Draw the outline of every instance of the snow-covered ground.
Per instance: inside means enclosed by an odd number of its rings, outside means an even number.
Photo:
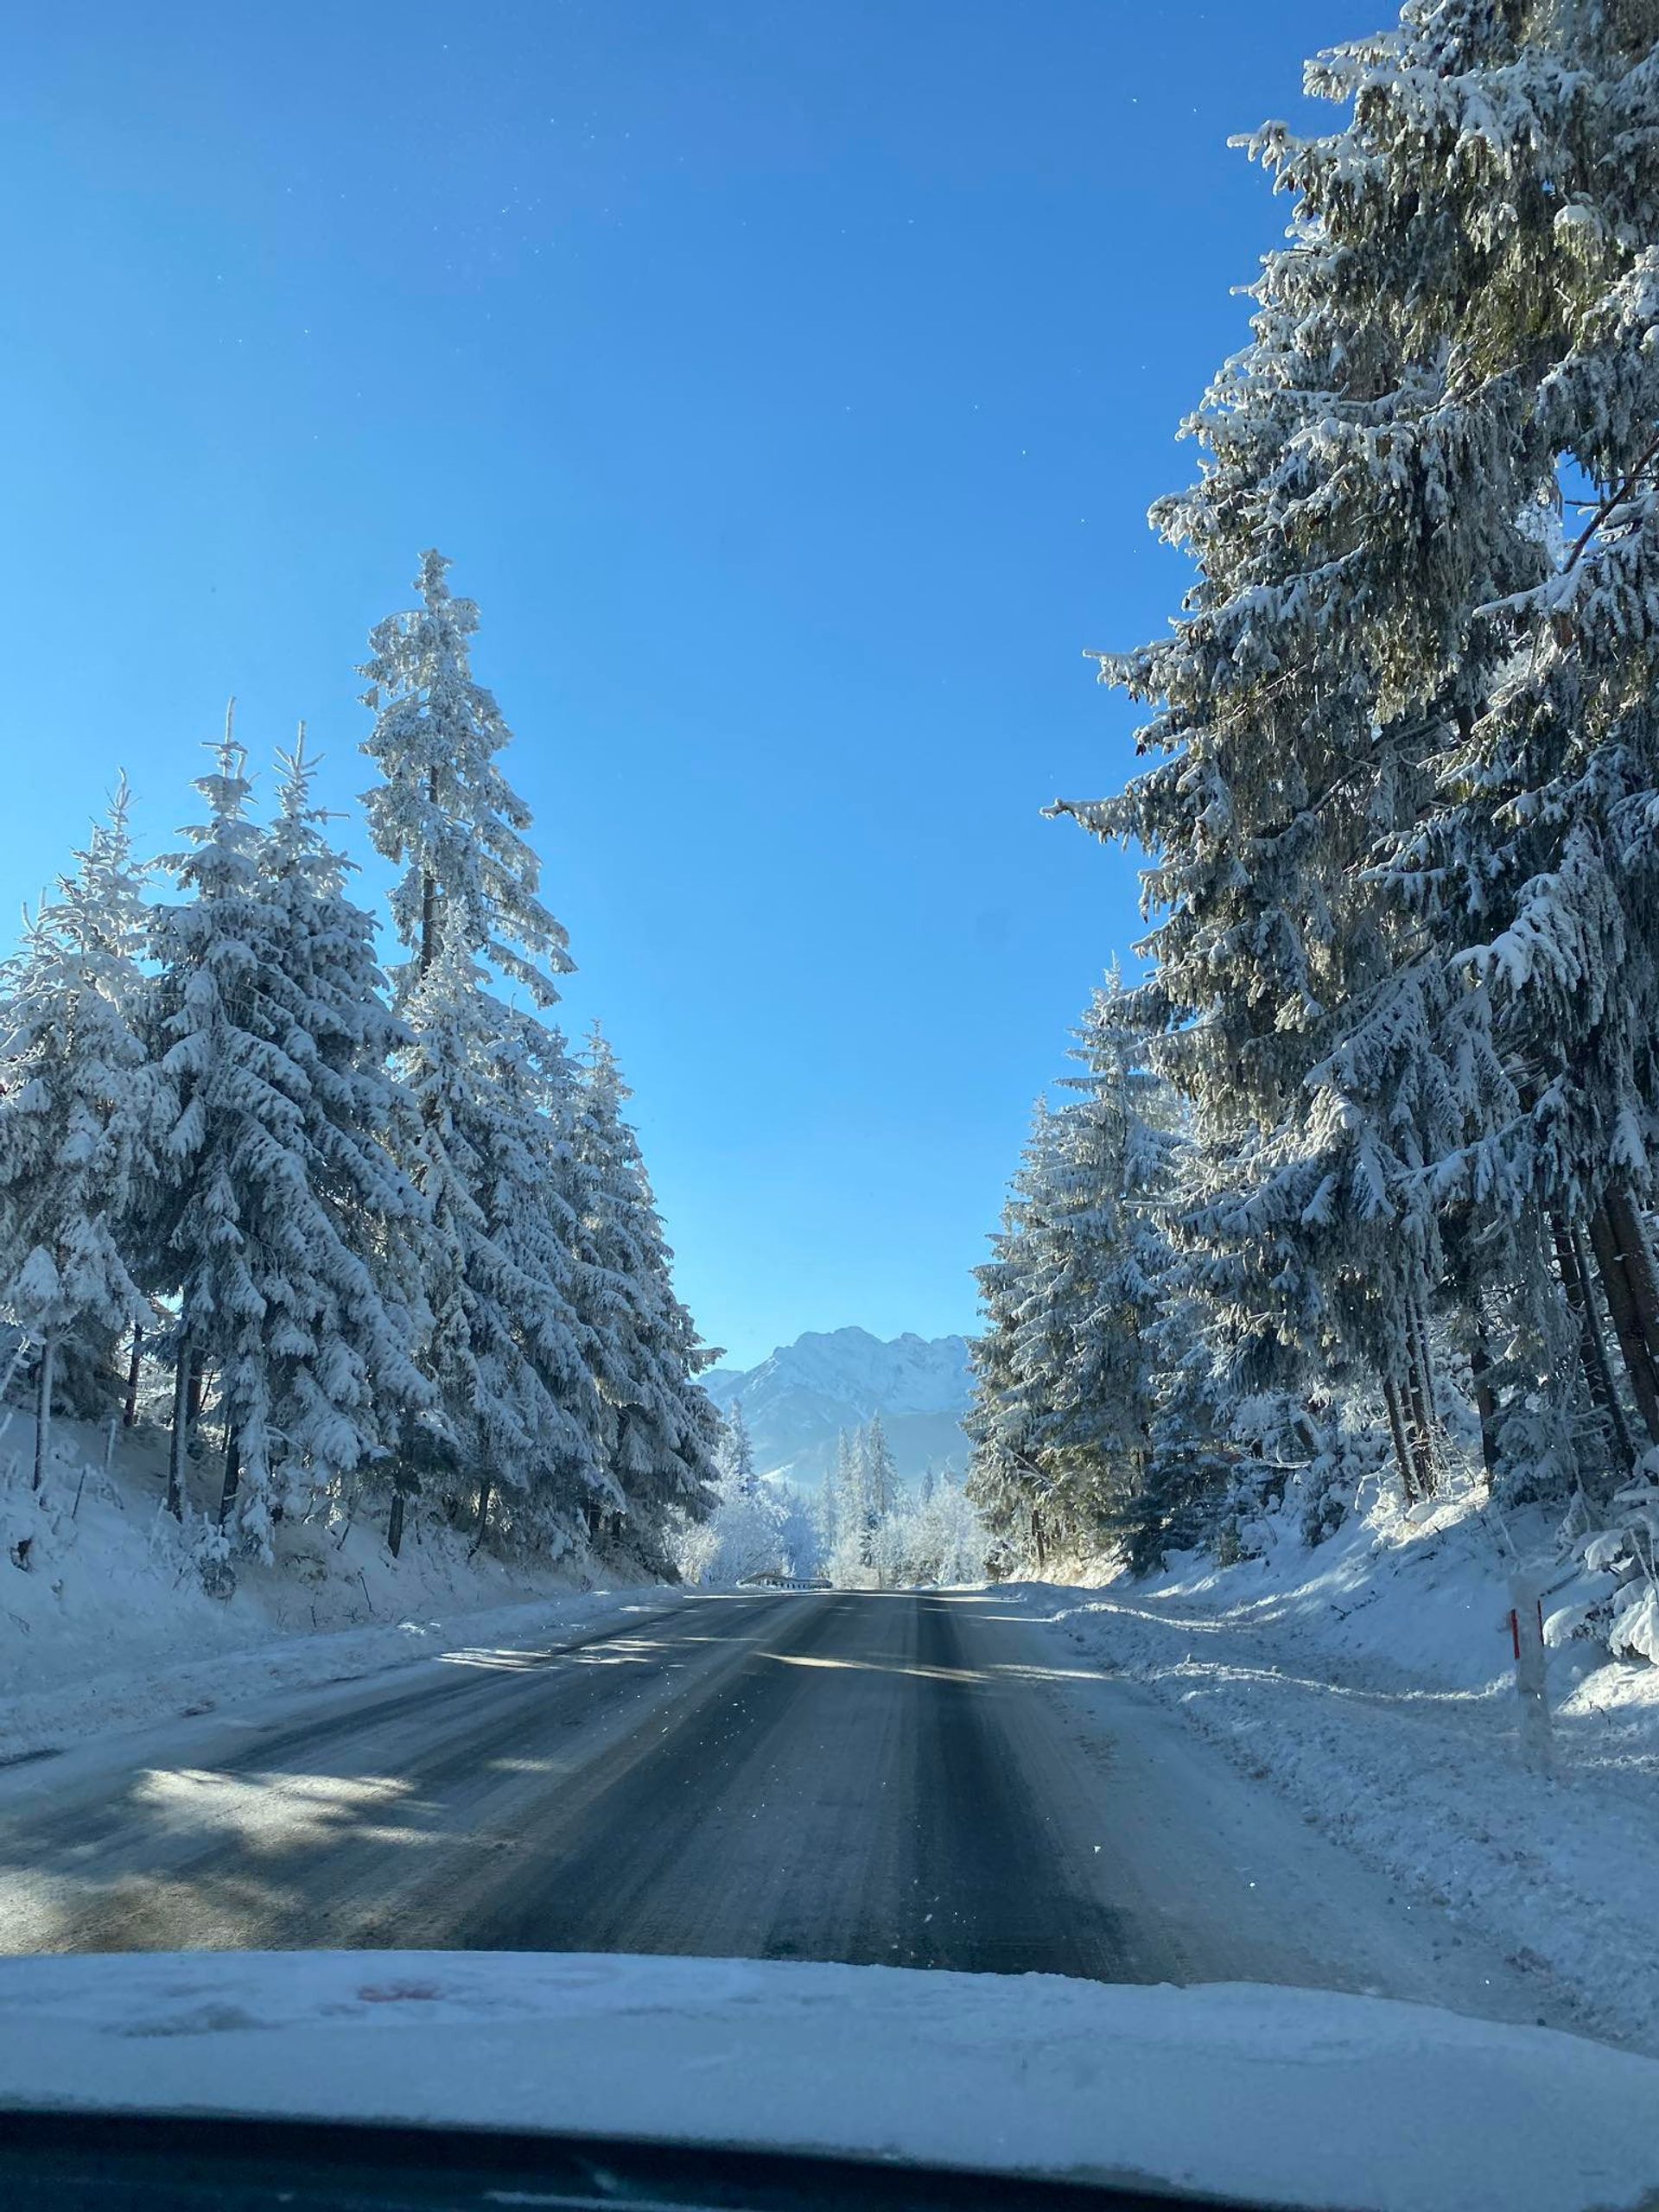
[[[1249,2202],[1419,2212],[1432,2206],[1549,2212],[1651,2204],[1659,2174],[1659,2065],[1573,2037],[1361,1997],[1242,1985],[1179,1989],[861,1966],[621,1956],[322,1953],[24,1959],[0,1962],[0,2107],[245,2113],[607,2134],[664,2143],[734,2144],[1186,2189]]]
[[[483,1552],[473,1555],[465,1533],[410,1525],[400,1559],[391,1558],[378,1517],[329,1529],[317,1523],[279,1526],[276,1564],[239,1561],[232,1594],[208,1596],[191,1552],[200,1527],[180,1529],[161,1507],[161,1448],[119,1437],[120,1456],[106,1471],[103,1435],[64,1422],[56,1426],[54,1463],[38,1496],[26,1477],[33,1425],[14,1422],[0,1471],[0,1762],[95,1732],[213,1708],[276,1688],[325,1682],[427,1656],[456,1643],[528,1643],[620,1613],[647,1592],[621,1583],[601,1591],[575,1572],[511,1567]],[[671,1602],[671,1593],[647,1585],[652,1600]]]
[[[1452,1503],[1406,1520],[1382,1503],[1310,1553],[1287,1528],[1266,1530],[1266,1554],[1226,1567],[1191,1557],[1159,1580],[1090,1589],[1032,1584],[1017,1593],[1032,1618],[1048,1621],[1069,1660],[1136,1679],[1183,1713],[1246,1772],[1395,1882],[1404,1896],[1437,1905],[1521,1967],[1574,1995],[1586,2025],[1653,2051],[1659,2043],[1659,1668],[1610,1660],[1599,1642],[1570,1637],[1571,1616],[1560,1611],[1550,1660],[1555,1765],[1550,1779],[1528,1773],[1519,1756],[1505,1560],[1481,1516]],[[1510,1529],[1521,1546],[1546,1532]]]

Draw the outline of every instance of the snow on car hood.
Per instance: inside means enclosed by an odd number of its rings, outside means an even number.
[[[575,1955],[360,1952],[45,1957],[0,1960],[0,2107],[188,2112],[492,2126],[863,2155],[1001,2171],[1146,2181],[1256,2200],[1340,2208],[1502,2207],[1505,2212],[1634,2206],[1659,2186],[1659,2063],[1555,2032],[1495,2024],[1381,1999],[1247,1985],[1172,1988],[837,1965]]]

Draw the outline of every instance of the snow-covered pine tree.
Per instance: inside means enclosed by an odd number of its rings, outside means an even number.
[[[623,1112],[628,1093],[608,1041],[595,1026],[585,1064],[577,1072],[571,1149],[580,1261],[575,1294],[601,1396],[607,1463],[622,1492],[623,1511],[632,1538],[652,1560],[661,1552],[664,1523],[670,1515],[696,1518],[709,1510],[718,1468],[747,1491],[754,1487],[752,1452],[739,1404],[733,1407],[722,1440],[714,1404],[696,1378],[721,1355],[702,1344],[692,1317],[673,1292],[672,1262],[637,1139]]]
[[[1534,1205],[1530,1262],[1553,1238],[1535,1216],[1547,1206],[1571,1305],[1594,1325],[1595,1291],[1579,1287],[1592,1257],[1649,1440],[1659,1442],[1659,1295],[1640,1205],[1653,1198],[1653,1147],[1659,1100],[1659,918],[1651,832],[1659,807],[1654,638],[1659,625],[1659,92],[1651,10],[1602,1],[1519,0],[1498,9],[1463,3],[1408,11],[1398,40],[1339,52],[1320,65],[1318,89],[1355,102],[1369,163],[1365,192],[1351,192],[1352,164],[1275,133],[1262,147],[1291,189],[1349,206],[1356,254],[1379,262],[1408,206],[1414,281],[1392,304],[1399,347],[1421,370],[1412,404],[1391,410],[1391,466],[1417,506],[1427,487],[1462,572],[1427,635],[1398,603],[1378,607],[1395,640],[1400,692],[1422,703],[1433,734],[1434,803],[1390,845],[1391,868],[1419,913],[1451,912],[1455,972],[1493,997],[1495,1023],[1523,1109],[1501,1135]],[[1595,1345],[1586,1343],[1590,1395],[1602,1398]],[[1627,1448],[1611,1415],[1615,1472]]]
[[[824,1563],[816,1510],[817,1498],[790,1484],[769,1484],[780,1497],[782,1518],[781,1533],[782,1555],[788,1573],[796,1577],[817,1576],[823,1572]]]
[[[837,1551],[847,1529],[854,1477],[850,1436],[844,1428],[837,1433],[835,1459],[824,1472],[814,1501],[814,1518],[819,1560],[825,1572],[832,1572]]]
[[[213,1370],[223,1442],[219,1524],[247,1547],[269,1557],[274,1515],[308,1508],[319,1491],[394,1448],[403,1414],[431,1395],[411,1360],[408,1338],[413,1267],[388,1265],[388,1236],[419,1209],[383,1147],[391,1104],[383,1067],[391,1028],[372,951],[372,920],[343,893],[344,863],[321,839],[302,747],[285,764],[281,823],[268,838],[249,820],[245,759],[229,720],[211,772],[197,781],[208,818],[183,830],[188,848],[167,861],[186,898],[154,914],[162,1068],[176,1089],[179,1110],[167,1142],[173,1183],[155,1251],[158,1290],[176,1303],[175,1418],[168,1503],[181,1510],[189,1376]]]
[[[1151,1424],[1147,1461],[1139,1489],[1123,1504],[1119,1519],[1123,1558],[1131,1573],[1144,1574],[1162,1567],[1172,1551],[1195,1548],[1213,1535],[1230,1488],[1237,1454],[1231,1434],[1237,1399],[1211,1337],[1217,1320],[1212,1304],[1189,1279],[1184,1262],[1177,1259],[1166,1279],[1159,1312],[1149,1332],[1148,1351],[1158,1376],[1158,1394]]]
[[[365,801],[376,849],[405,870],[391,897],[395,926],[410,957],[397,973],[397,1007],[411,1033],[396,1070],[416,1103],[419,1132],[404,1164],[429,1209],[429,1300],[434,1318],[421,1357],[438,1389],[445,1442],[434,1455],[439,1474],[474,1484],[480,1541],[501,1500],[525,1539],[562,1551],[624,1500],[608,1465],[602,1410],[578,1310],[577,1207],[569,1185],[573,1075],[557,1032],[507,1002],[499,979],[518,985],[542,1011],[557,1001],[555,976],[570,970],[565,933],[538,899],[539,863],[523,835],[531,817],[495,760],[512,735],[492,695],[473,679],[469,660],[478,609],[449,594],[442,556],[423,556],[417,608],[390,617],[372,632],[364,697],[377,720],[365,748],[382,774]]]
[[[46,1463],[54,1393],[92,1412],[94,1376],[105,1370],[117,1334],[148,1325],[151,1308],[133,1272],[139,1219],[153,1199],[162,1141],[175,1116],[170,1086],[150,1048],[150,982],[141,965],[147,934],[141,871],[132,858],[127,782],[121,779],[106,823],[99,824],[54,897],[28,921],[23,944],[0,976],[0,1311],[38,1346],[35,1483],[39,1487]]]
[[[287,1466],[298,1470],[302,1492],[367,1468],[391,1490],[391,1549],[400,1548],[410,1438],[426,1436],[437,1394],[414,1362],[413,1349],[429,1322],[422,1284],[428,1225],[423,1203],[395,1159],[413,1136],[414,1109],[390,1071],[408,1033],[389,1010],[372,915],[349,897],[346,886],[353,866],[326,836],[327,813],[311,797],[316,762],[307,754],[303,724],[292,753],[278,753],[278,813],[257,855],[271,918],[276,973],[262,980],[273,1033],[302,1080],[294,1089],[315,1216],[305,1229],[307,1255],[316,1281],[287,1308],[293,1340],[270,1351],[281,1362]]]
[[[927,1492],[900,1502],[884,1522],[877,1541],[877,1562],[884,1581],[893,1585],[957,1585],[982,1579],[986,1569],[987,1535],[978,1515],[958,1482],[948,1477],[937,1480]]]
[[[1078,1095],[1057,1111],[1042,1108],[992,1263],[979,1272],[989,1328],[974,1348],[978,1391],[969,1431],[976,1442],[972,1491],[997,1535],[1013,1543],[1027,1536],[1039,1572],[1052,1546],[1086,1555],[1105,1554],[1121,1541],[1147,1478],[1160,1382],[1154,1362],[1154,1330],[1171,1260],[1162,1217],[1173,1187],[1177,1108],[1167,1086],[1144,1067],[1144,1042],[1126,1014],[1126,996],[1116,975],[1091,1002],[1071,1051],[1085,1071],[1065,1081]]]
[[[1201,571],[1175,635],[1102,670],[1159,709],[1139,741],[1166,758],[1116,802],[1068,809],[1103,835],[1135,837],[1154,853],[1151,1011],[1171,1032],[1166,1060],[1197,1102],[1205,1144],[1236,1150],[1217,1234],[1264,1320],[1315,1367],[1338,1350],[1372,1365],[1388,1398],[1408,1496],[1436,1480],[1435,1309],[1476,1355],[1482,1334],[1542,1345],[1559,1333],[1563,1294],[1549,1275],[1546,1202],[1636,1157],[1626,1103],[1646,1099],[1647,981],[1609,1014],[1604,988],[1630,912],[1566,834],[1622,785],[1613,753],[1557,791],[1531,771],[1510,781],[1498,733],[1504,699],[1519,697],[1518,742],[1558,636],[1548,512],[1566,459],[1608,491],[1598,510],[1613,566],[1645,557],[1634,541],[1614,552],[1648,455],[1653,155],[1651,42],[1638,10],[1541,0],[1443,0],[1407,9],[1399,32],[1321,58],[1309,89],[1355,102],[1351,122],[1327,137],[1301,142],[1274,125],[1252,143],[1298,204],[1289,245],[1264,265],[1249,346],[1224,370],[1192,426],[1205,454],[1200,483],[1154,513]],[[1528,1029],[1509,1001],[1522,939],[1578,1000],[1565,1033],[1587,1053],[1586,1117],[1567,1110],[1552,1018]],[[1617,1324],[1623,1286],[1633,1311],[1618,1337],[1638,1376],[1643,1342],[1640,1221],[1595,1251]],[[1446,1247],[1493,1250],[1479,1316],[1448,1313],[1469,1278]],[[1489,957],[1465,957],[1471,930],[1495,909],[1528,918]],[[1535,912],[1503,843],[1514,831],[1523,851],[1562,860],[1534,876]],[[1573,1424],[1572,1367],[1549,1372],[1553,1434]],[[1511,1433],[1487,1367],[1476,1387],[1495,1398],[1488,1436]],[[1606,635],[1633,639],[1621,584]],[[1610,651],[1627,682],[1635,662],[1622,641]]]
[[[860,1563],[868,1567],[874,1563],[876,1534],[897,1502],[898,1488],[895,1461],[878,1410],[859,1432],[855,1448],[857,1478]]]
[[[518,983],[543,1008],[557,1000],[551,976],[573,971],[566,933],[537,898],[540,863],[524,836],[531,814],[495,762],[512,735],[492,693],[474,679],[469,644],[480,624],[476,603],[453,596],[446,581],[448,561],[429,550],[415,583],[422,605],[385,619],[371,634],[364,703],[376,714],[375,728],[362,748],[380,771],[381,781],[364,797],[376,850],[404,870],[390,899],[397,933],[411,957],[398,979],[405,993],[437,962],[444,934]]]
[[[1046,1100],[1039,1100],[1033,1110],[1032,1131],[1008,1192],[999,1230],[992,1239],[992,1258],[976,1270],[986,1326],[969,1345],[975,1380],[973,1399],[963,1425],[972,1444],[966,1493],[983,1520],[994,1547],[999,1571],[1019,1571],[1031,1562],[1041,1573],[1046,1556],[1045,1519],[1050,1478],[1039,1459],[1046,1410],[1027,1389],[1018,1351],[1021,1319],[1030,1310],[1039,1242],[1044,1233],[1056,1116]]]
[[[735,1399],[726,1413],[717,1452],[717,1465],[721,1482],[735,1493],[747,1494],[753,1490],[756,1480],[753,1446],[740,1399]]]
[[[1030,1291],[1036,1310],[1020,1329],[1019,1352],[1033,1392],[1041,1392],[1049,1416],[1045,1448],[1052,1473],[1048,1510],[1054,1535],[1087,1553],[1117,1541],[1124,1510],[1145,1483],[1159,1384],[1148,1333],[1158,1314],[1170,1258],[1163,1212],[1171,1195],[1178,1145],[1176,1103],[1167,1085],[1145,1066],[1145,1041],[1126,1014],[1126,995],[1115,969],[1105,988],[1095,994],[1071,1050],[1084,1071],[1062,1080],[1077,1096],[1058,1114],[1048,1189],[1047,1227]]]
[[[416,1108],[415,1132],[403,1163],[428,1208],[426,1295],[432,1319],[419,1357],[437,1389],[443,1434],[426,1471],[442,1484],[472,1484],[476,1534],[482,1541],[495,1507],[523,1540],[558,1554],[580,1541],[603,1513],[620,1510],[623,1492],[607,1466],[600,1402],[577,1311],[577,1225],[565,1178],[565,1114],[549,1111],[549,1094],[564,1090],[563,1056],[555,1032],[504,1004],[469,948],[444,931],[434,965],[410,988],[401,1008],[411,1038],[394,1065]]]

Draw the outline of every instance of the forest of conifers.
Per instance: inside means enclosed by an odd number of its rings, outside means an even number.
[[[1126,1549],[1140,1567],[1198,1542],[1233,1550],[1265,1505],[1300,1499],[1311,1536],[1335,1523],[1365,1476],[1388,1465],[1407,1503],[1465,1484],[1500,1511],[1533,1501],[1649,1585],[1659,1513],[1659,1303],[1649,1228],[1659,1109],[1659,17],[1649,0],[1572,9],[1514,0],[1408,7],[1399,29],[1312,64],[1309,91],[1352,106],[1344,127],[1307,140],[1274,125],[1249,143],[1294,216],[1255,288],[1250,341],[1220,370],[1188,429],[1202,456],[1197,482],[1154,509],[1154,527],[1192,557],[1197,578],[1168,635],[1100,666],[1147,715],[1136,741],[1147,763],[1118,797],[1054,810],[1147,854],[1145,975],[1105,991],[1084,1018],[1070,1103],[1040,1113],[984,1283],[974,1491],[1014,1558]]]
[[[597,1032],[579,1055],[544,1017],[570,964],[564,931],[540,901],[528,813],[498,760],[511,732],[469,666],[476,607],[450,594],[440,555],[423,557],[416,606],[378,625],[364,668],[375,780],[363,800],[373,849],[391,868],[391,918],[405,958],[388,976],[378,964],[375,917],[353,897],[350,865],[329,839],[303,737],[277,760],[274,804],[257,818],[253,781],[230,716],[179,851],[147,863],[134,857],[125,785],[6,967],[0,1074],[0,1309],[10,1326],[8,1389],[27,1390],[37,1416],[32,1480],[38,1490],[50,1460],[54,1416],[151,1423],[168,1432],[167,1509],[194,1529],[194,1555],[209,1586],[227,1586],[238,1554],[270,1556],[275,1523],[342,1507],[380,1512],[394,1554],[412,1512],[439,1516],[503,1547],[549,1558],[606,1547],[646,1571],[669,1571],[667,1531],[710,1507],[718,1418],[696,1377],[710,1357],[673,1290],[666,1248],[610,1046]]]

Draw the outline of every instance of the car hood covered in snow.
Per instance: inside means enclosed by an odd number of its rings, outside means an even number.
[[[1381,1999],[1243,1985],[1173,1988],[832,1965],[575,1955],[359,1952],[82,1956],[0,1961],[0,2108],[223,2113],[504,2128],[824,2152],[997,2171],[1147,2182],[1252,2200],[1336,2207],[1503,2206],[1509,2212],[1635,2205],[1659,2185],[1659,2063],[1554,2032],[1497,2025]]]

